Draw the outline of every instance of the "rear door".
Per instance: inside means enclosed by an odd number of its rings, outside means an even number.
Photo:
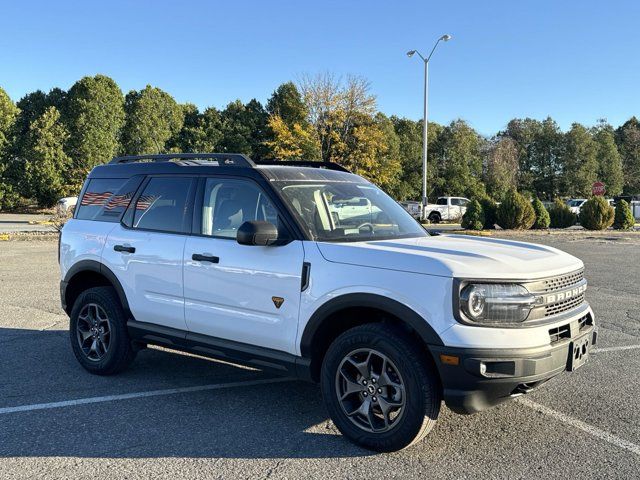
[[[193,197],[195,190],[195,179],[185,176],[158,176],[148,178],[141,188],[141,192],[129,207],[122,220],[109,235],[103,253],[103,263],[115,273],[124,288],[131,312],[137,321],[151,323],[182,330],[186,330],[182,276],[182,263],[185,241],[191,228]]]
[[[304,251],[301,241],[293,240],[274,246],[250,246],[237,244],[236,233],[241,224],[250,220],[268,221],[278,225],[279,232],[286,234],[286,227],[268,194],[256,182],[247,178],[209,177],[202,179],[198,195],[193,235],[187,239],[184,251],[184,286],[186,321],[190,332],[295,353]]]

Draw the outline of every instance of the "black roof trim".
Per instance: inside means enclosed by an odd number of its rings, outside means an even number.
[[[315,161],[293,160],[260,160],[258,161],[254,161],[255,165],[262,166],[260,165],[269,166],[277,166],[308,167],[324,169],[339,171],[350,173],[347,169],[337,163],[329,162]]]
[[[110,161],[110,164],[118,164],[142,162],[151,162],[155,163],[162,162],[168,162],[174,160],[194,160],[217,161],[226,166],[236,166],[253,168],[255,164],[250,158],[242,154],[232,153],[176,153],[174,154],[153,154],[116,157]]]

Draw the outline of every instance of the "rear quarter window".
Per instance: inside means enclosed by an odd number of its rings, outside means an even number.
[[[127,208],[142,180],[142,176],[136,176],[128,179],[124,178],[98,179],[90,179],[86,189],[77,207],[76,219],[109,222],[118,222],[124,212]]]

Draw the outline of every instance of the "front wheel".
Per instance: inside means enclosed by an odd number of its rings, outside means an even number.
[[[441,401],[441,390],[437,375],[428,357],[428,353],[421,350],[414,340],[397,328],[381,324],[367,324],[349,330],[338,337],[331,345],[325,357],[322,368],[321,383],[323,397],[332,419],[341,433],[357,444],[372,450],[386,452],[399,450],[420,441],[434,426],[439,413]]]

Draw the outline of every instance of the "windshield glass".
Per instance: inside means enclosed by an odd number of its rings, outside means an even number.
[[[333,182],[321,181],[313,182],[277,181],[273,184],[281,191],[285,200],[316,241],[333,241],[331,242],[378,240],[401,238],[422,237],[429,236],[418,222],[397,203],[381,190],[372,184],[367,183]]]
[[[572,207],[577,207],[581,206],[584,202],[586,200],[570,200],[569,202],[569,206]]]

